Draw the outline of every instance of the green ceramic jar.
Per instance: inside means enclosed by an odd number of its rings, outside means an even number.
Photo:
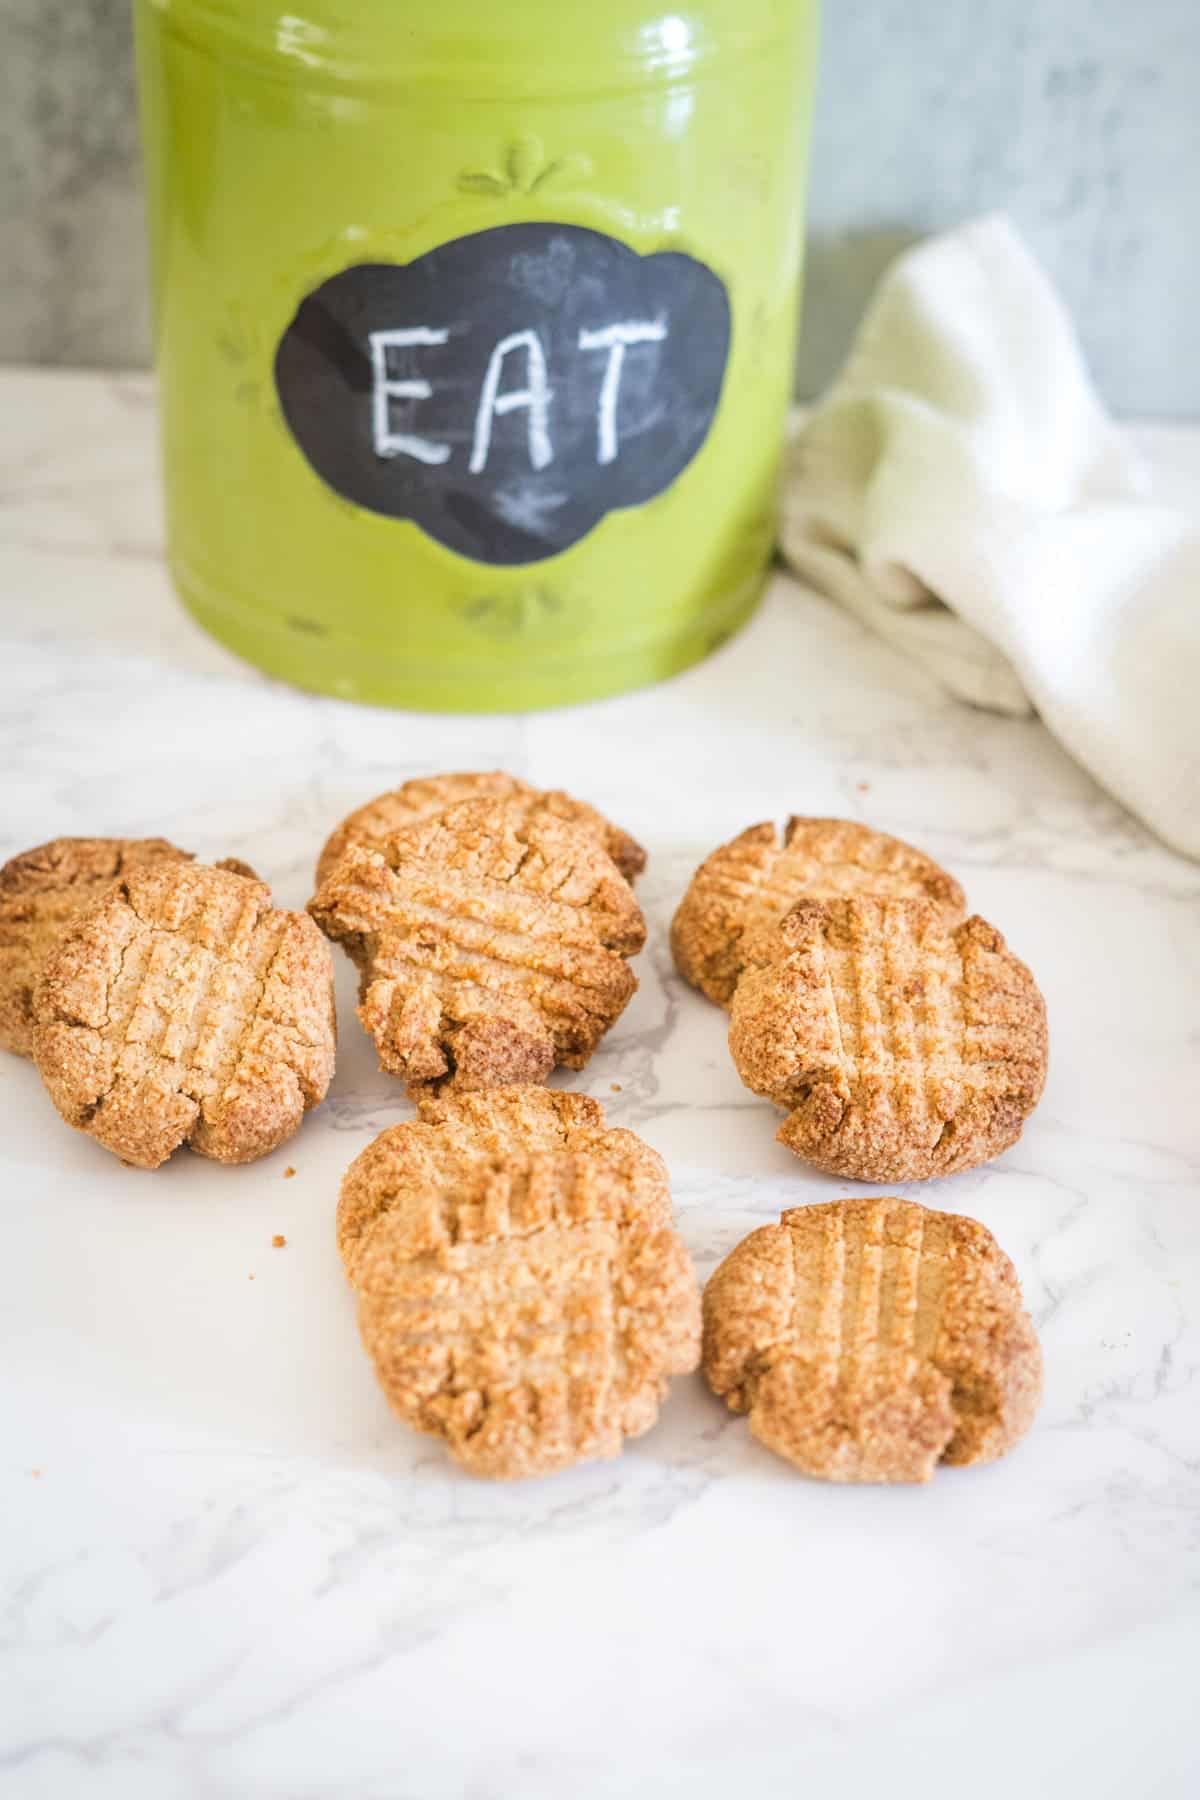
[[[293,0],[303,12],[282,12],[275,0],[135,0],[171,569],[187,607],[214,635],[260,667],[306,688],[400,706],[453,710],[530,709],[611,693],[677,672],[729,636],[755,607],[772,541],[774,484],[793,364],[817,0],[697,0],[668,15],[636,0]]]

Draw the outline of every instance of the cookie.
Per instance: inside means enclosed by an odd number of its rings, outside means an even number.
[[[349,1279],[357,1285],[359,1265],[368,1254],[376,1225],[395,1209],[412,1218],[435,1195],[459,1181],[468,1165],[514,1153],[573,1153],[608,1171],[638,1197],[641,1211],[650,1222],[670,1224],[671,1204],[666,1167],[659,1155],[632,1132],[606,1124],[602,1107],[592,1097],[534,1086],[510,1086],[477,1093],[450,1093],[420,1100],[417,1118],[386,1129],[355,1159],[343,1180],[337,1215],[337,1241]]]
[[[161,862],[188,862],[191,855],[163,839],[79,838],[60,838],[14,856],[0,870],[0,1047],[23,1056],[32,1056],[33,1022],[33,993],[42,965],[69,925],[85,909],[101,897],[126,870]]]
[[[221,1162],[244,1163],[270,1152],[294,1133],[305,1110],[321,1102],[333,1073],[335,1032],[330,951],[306,915],[273,908],[267,886],[233,872],[182,862],[165,862],[132,869],[68,929],[46,963],[35,996],[34,1055],[47,1088],[62,1117],[132,1165],[156,1168],[182,1143]]]
[[[728,1043],[745,1085],[789,1110],[778,1139],[801,1157],[832,1174],[871,1182],[913,1181],[943,1176],[989,1160],[1014,1143],[1043,1090],[1047,1061],[1045,1004],[1028,968],[1009,952],[1001,933],[977,916],[952,927],[932,902],[855,899],[799,903],[777,928],[772,961],[745,972],[734,994]]]
[[[376,1222],[358,1266],[360,1333],[387,1399],[398,1416],[419,1431],[442,1437],[454,1459],[474,1475],[510,1479],[542,1475],[619,1452],[625,1439],[642,1434],[654,1423],[671,1375],[690,1372],[699,1361],[700,1307],[697,1283],[687,1252],[656,1204],[643,1206],[637,1184],[586,1151],[514,1149],[471,1161],[424,1186],[410,1186]]]
[[[464,1090],[543,1080],[558,1064],[581,1069],[638,985],[625,959],[645,943],[645,923],[632,891],[605,851],[578,827],[517,800],[468,801],[388,837],[379,848],[350,844],[308,909],[327,936],[343,944],[360,969],[360,1018],[377,1045],[381,1067],[404,1078],[413,1096],[449,1088]]]
[[[14,856],[0,870],[0,1047],[27,1058],[33,1056],[33,995],[42,966],[69,926],[83,912],[107,892],[125,871],[161,863],[192,862],[193,856],[164,839],[82,838],[60,838]],[[215,866],[257,879],[252,869],[236,859],[224,859]]]
[[[332,832],[321,853],[316,872],[317,886],[323,885],[350,844],[378,847],[394,833],[470,799],[520,799],[533,810],[545,812],[581,828],[605,850],[630,882],[646,867],[646,852],[631,836],[608,821],[592,807],[559,790],[541,791],[502,771],[480,773],[460,773],[414,779],[378,796],[353,812]]]
[[[708,1282],[703,1299],[703,1367],[709,1385],[736,1412],[748,1413],[751,1430],[765,1445],[810,1476],[841,1482],[925,1482],[939,1464],[986,1463],[1004,1454],[1030,1427],[1041,1395],[1041,1352],[1012,1265],[986,1228],[971,1220],[891,1197],[841,1201],[786,1211],[778,1223],[751,1232],[722,1263]]]
[[[698,868],[675,914],[671,928],[671,946],[679,974],[715,1002],[727,1008],[744,968],[769,954],[769,934],[792,906],[803,899],[832,899],[861,893],[881,898],[928,899],[942,909],[948,923],[959,923],[965,911],[964,895],[957,882],[926,855],[898,839],[846,820],[792,817],[781,836],[773,823],[756,824],[712,853]]]

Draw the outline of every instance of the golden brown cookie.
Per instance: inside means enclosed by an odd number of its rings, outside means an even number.
[[[345,947],[361,971],[359,1017],[376,1042],[382,1067],[404,1078],[413,1095],[450,1087],[463,1090],[543,1080],[557,1064],[581,1069],[638,985],[625,959],[644,944],[645,923],[632,891],[605,851],[576,826],[517,801],[468,801],[392,835],[379,848],[351,844],[308,907],[324,933]]]
[[[425,1187],[412,1185],[376,1221],[358,1266],[360,1332],[393,1411],[417,1430],[442,1437],[456,1460],[475,1475],[510,1479],[541,1475],[619,1452],[626,1438],[642,1434],[654,1423],[672,1374],[690,1372],[699,1361],[700,1313],[697,1282],[686,1250],[656,1205],[643,1206],[637,1185],[587,1152],[514,1150],[471,1161]]]
[[[966,907],[960,885],[926,855],[902,841],[849,820],[793,817],[788,820],[781,838],[774,823],[757,824],[712,853],[698,868],[675,914],[670,932],[675,963],[682,977],[721,1006],[728,1006],[744,968],[769,954],[768,937],[785,913],[801,899],[832,899],[861,893],[881,898],[928,899],[941,907],[949,923],[958,923]]]
[[[331,960],[328,947],[306,915],[275,909],[265,885],[236,873],[186,863],[163,863],[131,870],[69,928],[45,965],[35,996],[34,1057],[61,1116],[130,1163],[153,1169],[185,1141],[202,1154],[227,1163],[247,1162],[270,1152],[294,1133],[305,1110],[321,1102],[333,1073],[335,1038]]]
[[[163,839],[60,838],[13,856],[0,870],[0,1047],[23,1056],[32,1056],[34,987],[44,961],[73,920],[100,897],[129,869],[161,862],[188,862],[191,855]]]
[[[34,988],[44,962],[72,921],[105,894],[122,875],[132,869],[164,862],[192,862],[192,855],[163,839],[75,838],[60,838],[14,856],[0,870],[0,1047],[22,1056],[32,1056]],[[233,858],[216,865],[255,878],[253,871]]]
[[[731,1011],[730,1049],[744,1084],[789,1110],[777,1137],[796,1154],[834,1175],[879,1182],[923,1180],[986,1162],[1014,1143],[1042,1093],[1048,1061],[1045,1004],[1028,968],[1009,952],[1000,932],[977,916],[952,927],[931,902],[859,898],[797,905],[777,929],[773,961],[747,971],[737,986]]]
[[[368,1251],[376,1224],[395,1209],[411,1217],[428,1199],[459,1182],[466,1166],[516,1153],[573,1153],[608,1171],[635,1196],[648,1220],[670,1224],[671,1205],[667,1172],[661,1157],[632,1132],[606,1124],[601,1104],[588,1096],[528,1085],[503,1087],[484,1092],[449,1093],[420,1100],[417,1118],[384,1130],[352,1163],[342,1183],[337,1216],[338,1245],[350,1280],[357,1285],[359,1264]]]
[[[316,872],[317,886],[323,885],[349,844],[379,847],[390,835],[470,799],[520,799],[533,811],[541,811],[580,827],[605,850],[630,882],[646,867],[646,851],[628,834],[608,821],[595,809],[560,790],[541,791],[502,771],[475,773],[459,773],[413,779],[373,799],[347,816],[330,836],[321,853]]]
[[[794,1209],[745,1238],[716,1270],[705,1289],[703,1367],[710,1386],[736,1412],[747,1412],[753,1435],[808,1475],[840,1482],[924,1482],[939,1464],[974,1464],[999,1458],[1029,1429],[1040,1399],[1042,1368],[1039,1344],[1010,1261],[982,1224],[895,1198],[871,1198]]]

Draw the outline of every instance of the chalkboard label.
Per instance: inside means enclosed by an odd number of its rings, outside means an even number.
[[[286,423],[311,466],[340,495],[379,514],[413,521],[438,542],[478,562],[502,566],[530,563],[555,555],[580,540],[610,511],[644,504],[669,486],[701,448],[717,410],[729,350],[730,308],[724,284],[705,264],[678,252],[642,255],[600,232],[562,224],[518,223],[451,240],[407,265],[360,264],[340,272],[304,298],[277,348],[274,377]]]

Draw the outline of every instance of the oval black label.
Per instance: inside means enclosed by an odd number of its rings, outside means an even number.
[[[716,413],[729,350],[730,310],[725,286],[708,267],[683,253],[662,252],[643,257],[601,232],[568,225],[521,222],[450,241],[407,265],[361,264],[345,269],[305,297],[277,347],[275,379],[283,414],[311,467],[338,493],[373,512],[413,521],[446,547],[482,563],[512,565],[544,560],[581,540],[609,511],[643,504],[668,487],[700,449]]]

